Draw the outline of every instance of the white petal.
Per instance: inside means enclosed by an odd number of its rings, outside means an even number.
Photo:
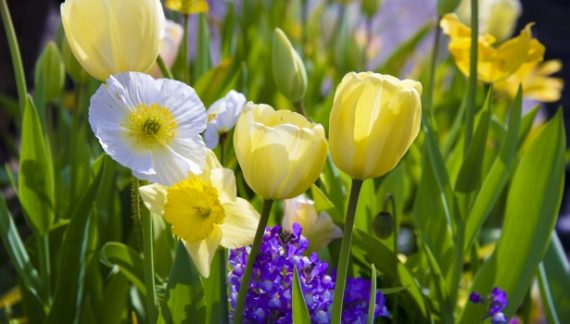
[[[133,108],[143,103],[150,105],[150,104],[161,103],[159,95],[160,91],[160,83],[149,75],[144,73],[136,72],[126,72],[113,75],[116,80],[124,86],[126,90],[125,97],[131,108]]]
[[[223,223],[220,227],[223,233],[221,245],[227,248],[239,248],[250,244],[253,242],[260,218],[259,214],[249,202],[243,199],[238,197],[234,202],[222,204],[226,213]]]
[[[153,184],[140,187],[139,190],[140,195],[145,205],[153,214],[158,215],[162,215],[166,201],[166,189],[164,186],[157,184]]]
[[[216,125],[213,123],[209,123],[204,134],[204,139],[205,143],[208,148],[213,149],[218,145],[219,141],[219,134]]]
[[[214,226],[214,229],[210,235],[206,239],[196,242],[192,243],[184,242],[186,248],[197,269],[203,277],[209,277],[210,270],[210,266],[213,258],[222,238],[222,233],[220,229],[216,226]]]
[[[172,185],[186,178],[190,173],[199,174],[202,172],[204,166],[206,154],[206,147],[200,135],[197,135],[193,138],[177,138],[172,143],[161,150],[156,150],[152,152],[152,162],[156,176],[155,182],[166,185]]]
[[[201,133],[206,129],[207,121],[207,116],[205,107],[193,88],[179,81],[168,79],[159,79],[160,85],[160,94],[158,101],[161,105],[168,108],[172,113],[177,123],[177,132],[182,136],[193,136]]]

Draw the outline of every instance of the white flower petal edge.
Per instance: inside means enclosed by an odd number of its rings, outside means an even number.
[[[182,82],[168,79],[154,79],[147,74],[136,72],[127,72],[111,76],[99,88],[92,97],[89,109],[89,119],[92,129],[106,153],[123,166],[130,168],[136,177],[166,185],[171,185],[183,179],[190,173],[197,174],[202,172],[206,157],[206,146],[200,134],[206,129],[207,117],[204,105],[193,89]],[[166,135],[158,132],[168,128]],[[160,110],[160,113],[148,112]],[[149,130],[149,126],[157,126]]]
[[[208,108],[207,113],[210,120],[204,134],[205,142],[208,148],[213,149],[218,145],[220,135],[229,132],[235,125],[239,116],[241,113],[246,102],[246,99],[244,95],[234,90],[230,90],[227,95],[215,102]]]

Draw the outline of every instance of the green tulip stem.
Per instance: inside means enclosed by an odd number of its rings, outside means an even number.
[[[472,138],[473,128],[473,122],[475,110],[477,90],[477,71],[478,49],[478,36],[479,32],[478,19],[478,0],[471,0],[471,37],[470,60],[470,68],[465,109],[465,134],[464,155],[466,155]]]
[[[244,310],[247,294],[251,279],[253,264],[258,254],[262,238],[263,237],[273,203],[273,200],[269,200],[265,199],[263,203],[262,211],[259,224],[256,233],[249,257],[248,258],[244,275],[242,279],[238,296],[235,312],[235,323],[238,324],[242,323],[242,318]]]
[[[156,313],[157,301],[156,287],[154,282],[155,272],[154,268],[153,245],[153,226],[150,211],[141,208],[141,201],[140,196],[138,193],[138,189],[141,185],[139,180],[135,178],[136,196],[134,199],[134,204],[136,216],[137,219],[142,219],[143,248],[144,260],[144,276],[146,291],[147,317],[149,323],[156,323],[157,319]]]
[[[337,270],[337,275],[334,294],[332,313],[332,324],[341,324],[341,319],[343,300],[350,256],[350,248],[355,217],[358,200],[363,181],[358,179],[353,179],[352,184],[344,228]]]
[[[433,115],[433,100],[435,88],[435,74],[437,63],[438,54],[441,41],[441,28],[439,27],[440,17],[437,18],[435,25],[435,32],[430,65],[429,74],[429,79],[428,88],[426,92],[426,97],[424,105],[426,111],[432,124],[435,128],[435,119]]]
[[[49,233],[45,233],[47,234],[37,236],[37,243],[39,262],[40,270],[40,274],[42,279],[43,285],[43,294],[42,294],[44,305],[51,305],[51,261],[50,252]]]
[[[170,70],[166,65],[163,59],[160,54],[157,57],[156,61],[159,68],[164,77],[168,78],[169,79],[174,79],[174,78],[171,71]]]
[[[304,107],[303,99],[302,99],[294,103],[296,112],[306,117],[309,117],[306,114]]]
[[[25,108],[26,102],[27,89],[25,75],[17,38],[6,0],[0,0],[0,13],[9,47],[14,71],[17,89],[20,108],[20,115],[22,115]]]

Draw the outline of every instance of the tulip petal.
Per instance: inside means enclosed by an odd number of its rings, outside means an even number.
[[[206,278],[209,277],[210,271],[210,266],[216,251],[220,244],[222,237],[222,231],[216,225],[210,235],[206,239],[193,243],[183,242],[195,266],[202,276]]]

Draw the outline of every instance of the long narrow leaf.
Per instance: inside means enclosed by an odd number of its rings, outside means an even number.
[[[130,247],[118,242],[108,242],[100,249],[100,261],[107,266],[112,267],[117,267],[120,273],[121,273],[133,284],[138,288],[142,295],[146,295],[146,289],[144,284],[143,261],[140,255]]]
[[[294,271],[292,291],[292,305],[293,323],[298,324],[311,323],[310,317],[304,297],[302,291],[298,273],[297,268],[295,268]]]

